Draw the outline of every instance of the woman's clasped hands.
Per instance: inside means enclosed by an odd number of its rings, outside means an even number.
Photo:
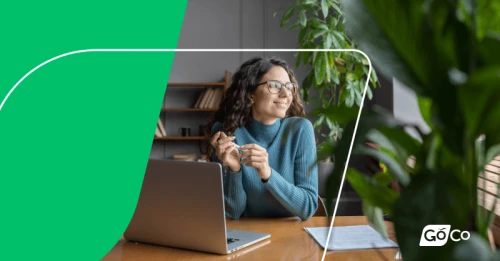
[[[267,181],[271,174],[271,169],[268,163],[268,154],[266,149],[256,144],[246,144],[239,147],[234,143],[235,137],[233,136],[228,136],[223,132],[219,131],[212,136],[211,143],[214,148],[215,148],[217,157],[219,158],[224,166],[228,166],[232,172],[239,172],[242,165],[255,168],[259,176],[262,180]]]

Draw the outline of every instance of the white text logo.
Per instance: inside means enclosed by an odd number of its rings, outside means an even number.
[[[448,240],[448,237],[453,241],[457,242],[461,240],[468,240],[470,237],[470,233],[467,231],[461,231],[457,229],[451,231],[450,234],[451,226],[449,225],[428,225],[423,229],[419,246],[442,246],[446,244]]]

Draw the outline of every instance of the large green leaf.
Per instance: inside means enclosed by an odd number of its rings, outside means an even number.
[[[373,93],[370,87],[368,85],[368,88],[366,88],[366,94],[369,100],[371,100],[373,97]]]
[[[332,8],[334,8],[340,15],[342,12],[338,4],[338,1],[334,0],[330,0],[329,2]]]
[[[477,36],[479,40],[483,39],[483,37],[489,33],[496,32],[500,32],[500,1],[484,0],[479,0],[477,8]]]
[[[370,149],[363,146],[358,146],[354,153],[364,155],[368,155],[376,158],[385,164],[389,170],[400,183],[404,186],[408,185],[410,182],[410,176],[406,171],[404,165],[397,161],[389,155],[379,150],[374,149]]]
[[[298,10],[298,13],[299,21],[303,28],[304,27],[305,27],[307,23],[306,13],[305,10]]]
[[[500,33],[488,33],[478,44],[477,48],[480,59],[482,63],[489,65],[500,65],[500,52],[498,52],[500,45]]]
[[[317,4],[317,0],[305,0],[303,3],[303,5],[313,5]]]
[[[343,48],[343,46],[341,44],[340,40],[337,35],[333,33],[329,33],[334,48]]]
[[[324,35],[324,49],[329,49],[331,47],[332,43],[332,38],[331,34],[328,33]]]
[[[327,30],[329,29],[327,25],[321,19],[314,17],[309,19],[308,24],[309,24],[311,29],[318,29]]]
[[[429,7],[430,21],[432,28],[432,36],[428,40],[432,42],[432,48],[439,57],[435,57],[435,62],[445,64],[445,69],[456,68],[464,72],[468,72],[473,69],[474,49],[475,34],[470,29],[470,20],[460,19],[459,11],[461,7],[459,1],[433,1]],[[470,2],[471,8],[474,3]],[[468,53],[468,55],[463,54]]]
[[[500,256],[498,250],[495,256],[489,245],[489,243],[483,238],[476,234],[477,233],[472,232],[469,239],[465,241],[461,241],[453,251],[452,255],[452,260],[461,261],[468,261],[472,260],[477,261],[494,261],[494,260],[498,261]]]
[[[418,248],[422,228],[429,224],[450,224],[453,229],[470,229],[469,222],[482,217],[473,211],[477,202],[476,185],[477,168],[497,154],[500,141],[500,71],[491,65],[500,65],[500,36],[487,31],[494,27],[498,30],[499,26],[489,21],[482,13],[491,13],[491,20],[498,21],[499,13],[494,11],[500,8],[485,9],[485,1],[454,0],[450,1],[344,0],[342,4],[346,17],[348,35],[353,37],[360,49],[364,51],[387,78],[395,77],[420,95],[419,104],[423,117],[433,131],[428,135],[421,134],[423,144],[405,135],[397,135],[399,125],[393,121],[372,111],[363,112],[353,145],[350,138],[354,131],[353,123],[347,124],[345,136],[332,149],[340,164],[329,179],[329,186],[339,185],[349,147],[359,148],[367,136],[383,145],[379,151],[360,149],[355,153],[367,153],[386,163],[390,171],[371,180],[361,175],[347,175],[349,182],[356,185],[364,198],[373,200],[368,193],[374,188],[369,181],[379,184],[390,180],[390,174],[405,176],[404,168],[398,169],[405,157],[415,154],[418,160],[411,182],[404,184],[401,196],[395,206],[394,217],[398,242],[406,260],[489,260],[484,245],[478,245],[476,240],[459,245],[450,241],[445,246],[436,248]],[[344,87],[341,94],[346,104],[352,105],[359,94],[356,81],[351,78]],[[485,151],[474,152],[474,141],[479,134],[486,134]],[[352,66],[347,58],[343,68],[351,74]],[[475,18],[474,9],[479,2],[479,15]],[[481,225],[475,228],[484,231],[487,226]],[[477,20],[477,43],[475,29]],[[365,201],[368,205],[374,202]]]
[[[328,8],[327,1],[325,0],[321,0],[321,6],[323,17],[325,17],[326,18],[328,14]]]
[[[318,128],[321,127],[322,124],[325,118],[325,115],[319,115],[319,118],[318,119],[314,121],[313,126],[314,128]]]
[[[292,6],[291,8],[286,11],[282,18],[280,22],[280,27],[283,27],[290,19],[293,15],[295,11],[295,6]]]
[[[342,178],[347,161],[348,156],[350,155],[349,150],[352,144],[353,148],[364,142],[364,138],[357,138],[353,140],[353,136],[356,123],[357,108],[339,107],[341,108],[328,108],[323,112],[334,121],[338,122],[345,127],[342,137],[331,149],[331,154],[334,154],[335,166],[333,172],[328,178],[326,188],[327,208],[330,212],[332,208],[331,202],[338,194]],[[399,125],[390,114],[390,113],[381,108],[374,107],[365,109],[362,114],[358,126],[356,134],[357,137],[364,137],[371,130],[380,126],[384,126],[393,127]]]
[[[337,107],[329,106],[331,107],[323,108],[318,108],[314,110],[312,114],[315,115],[323,115],[328,118],[332,121],[336,122],[341,125],[344,125],[355,120],[356,120],[358,114],[359,108],[346,107],[344,106]]]
[[[500,143],[500,113],[500,66],[492,66],[477,71],[470,76],[466,84],[460,86],[458,95],[460,100],[461,109],[463,113],[467,127],[467,135],[469,140],[474,139],[481,134],[486,134],[486,138],[487,148],[492,145]]]
[[[376,129],[373,129],[368,132],[366,136],[367,140],[372,143],[377,144],[379,147],[384,148],[392,152],[393,153],[397,153],[397,149],[396,148],[389,139],[389,138]],[[358,136],[358,138],[364,138],[359,136]]]
[[[345,40],[344,35],[338,31],[333,31],[332,34],[336,36],[336,37],[339,41],[344,42]],[[361,60],[362,58],[363,57],[359,57],[355,60]],[[354,54],[357,55],[357,53]]]
[[[300,27],[301,27],[300,23],[301,22],[297,21],[288,26],[285,30],[287,31],[296,29]]]
[[[338,22],[338,19],[334,17],[330,17],[328,23],[329,30],[336,30],[336,26]]]
[[[303,99],[305,103],[306,103],[310,102],[309,95],[309,91],[313,82],[313,71],[312,71],[308,73],[308,74],[304,79],[302,83],[302,88],[300,88],[301,96]]]
[[[424,168],[414,175],[411,184],[403,189],[399,200],[395,203],[394,214],[394,226],[400,248],[405,261],[436,260],[450,260],[452,251],[456,247],[456,243],[450,240],[444,246],[438,247],[418,247],[423,228],[428,225],[433,224],[449,224],[454,229],[464,230],[468,228],[469,208],[465,207],[468,203],[468,188],[458,179],[454,173],[443,169],[436,169],[432,170]]]
[[[385,225],[383,216],[384,214],[381,208],[372,205],[366,202],[363,202],[362,207],[363,213],[367,218],[369,222],[374,228],[377,231],[385,238],[388,238],[387,226]]]
[[[390,141],[392,145],[395,149],[395,153],[398,157],[401,163],[405,164],[409,156],[415,156],[419,149],[420,142],[407,133],[403,128],[399,127],[395,128],[381,127],[376,130],[384,135]]]
[[[432,1],[432,17],[427,17],[428,13],[419,1],[380,0],[382,1],[345,0],[343,5],[346,16],[346,27],[349,33],[356,41],[362,50],[366,52],[373,62],[388,79],[395,77],[409,87],[416,90],[418,94],[425,95],[435,100],[436,107],[432,113],[436,115],[438,131],[448,134],[442,137],[447,146],[455,152],[460,153],[463,149],[463,119],[456,100],[456,89],[449,81],[447,73],[451,66],[467,63],[468,59],[459,60],[452,58],[455,54],[468,46],[468,34],[465,27],[454,19],[448,5],[442,1]],[[456,30],[445,29],[445,24],[448,20],[453,25]]]
[[[422,45],[424,41],[420,38],[422,35],[422,28],[423,14],[416,12],[411,12],[409,7],[419,1],[400,1],[390,0],[372,1],[374,2],[359,0],[343,0],[341,5],[345,14],[346,24],[346,31],[357,42],[359,46],[369,57],[377,68],[380,68],[380,72],[389,78],[395,76],[406,85],[414,89],[419,90],[421,86],[426,86],[430,81],[429,71],[433,68],[425,53],[422,52]]]
[[[500,155],[500,144],[495,144],[497,145],[492,145],[486,152],[485,158],[485,162],[486,164],[492,161],[495,157]]]
[[[467,143],[467,140],[464,140],[465,130],[465,121],[462,113],[460,109],[456,87],[443,82],[440,88],[440,90],[435,93],[435,97],[433,97],[432,119],[434,124],[434,130],[442,134],[443,141],[449,149],[458,155],[462,155],[464,152],[464,143]]]
[[[331,74],[329,62],[328,56],[327,52],[322,52],[321,54],[324,58],[323,57],[324,63],[325,78],[324,82],[328,84],[331,82]],[[331,89],[331,87],[329,84],[327,87],[328,91],[332,90]]]
[[[324,54],[323,56],[323,52],[316,54],[316,59],[314,62],[314,69],[315,83],[319,85],[320,84],[322,83],[325,77],[326,69],[326,60]]]
[[[304,39],[309,31],[308,28],[309,30],[308,26],[304,26],[300,31],[299,33],[298,42],[299,44],[303,44],[304,43]]]
[[[300,64],[301,60],[302,57],[304,53],[303,52],[299,52],[295,54],[296,58],[296,60],[295,67],[298,68]]]
[[[421,113],[422,117],[426,123],[429,127],[433,126],[432,121],[432,100],[429,98],[424,97],[422,96],[418,96],[417,98],[419,107],[420,115]]]
[[[316,30],[312,30],[311,32],[313,39],[315,39],[321,37],[324,39],[328,33],[328,31],[323,29],[314,29]]]
[[[354,169],[349,168],[346,173],[346,178],[357,193],[363,200],[372,206],[381,208],[385,214],[392,214],[392,208],[394,203],[398,198],[398,194],[393,190],[386,186],[381,185],[376,181],[372,178],[360,173]]]
[[[381,151],[382,153],[386,154],[395,160],[401,167],[401,168],[406,170],[406,172],[410,173],[410,169],[407,167],[407,163],[409,156],[414,154],[407,153],[410,149],[403,147],[406,145],[401,145],[393,141],[391,136],[382,133],[378,130],[371,130],[366,136],[368,142],[374,143],[378,145],[377,149]],[[391,173],[391,181],[393,176]],[[387,167],[384,163],[385,169]],[[400,135],[398,132],[396,135]],[[383,164],[381,161],[380,164]],[[406,133],[403,134],[407,135]]]
[[[303,53],[302,57],[303,65],[308,64],[309,64],[310,60],[309,62],[311,56],[311,52],[309,51],[307,52],[303,52]],[[305,46],[305,48],[310,48],[307,46]]]

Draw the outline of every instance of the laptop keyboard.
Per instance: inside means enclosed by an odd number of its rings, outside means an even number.
[[[229,244],[233,243],[237,241],[239,241],[239,239],[235,238],[227,238],[227,244]]]

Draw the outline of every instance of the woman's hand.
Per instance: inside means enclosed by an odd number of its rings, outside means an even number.
[[[229,167],[233,172],[237,172],[241,169],[240,163],[240,159],[238,149],[234,147],[234,143],[233,142],[235,138],[234,136],[228,138],[225,133],[221,132],[216,132],[213,136],[210,142],[212,146],[216,149],[216,153],[217,157],[221,160],[223,165]]]
[[[258,173],[259,177],[265,181],[267,181],[271,174],[271,169],[268,163],[268,154],[266,150],[262,147],[256,144],[247,144],[238,148],[244,152],[240,154],[240,158],[244,158],[242,162],[241,160],[241,164],[252,167],[256,168]]]

